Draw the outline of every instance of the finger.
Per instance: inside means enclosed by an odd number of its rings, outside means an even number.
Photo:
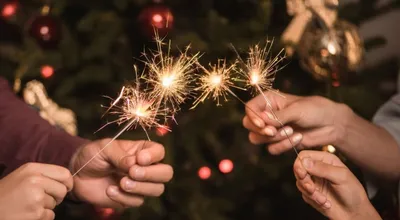
[[[331,134],[335,132],[333,127],[327,126],[325,126],[325,127],[313,129],[303,132],[303,139],[301,143],[308,148],[310,147],[314,147],[323,145],[327,145],[332,143],[336,140],[333,137],[336,135],[328,135],[326,134]]]
[[[332,165],[342,167],[346,167],[340,159],[335,155],[327,152],[319,151],[308,150],[304,150],[299,153],[298,158],[300,160],[307,157],[312,159],[313,160],[317,161],[321,161]]]
[[[277,142],[283,140],[289,136],[289,137],[293,134],[293,130],[290,126],[286,126],[278,131],[277,131],[275,127],[267,125],[262,131],[258,132],[250,132],[249,135],[249,139],[251,143],[256,145],[264,143],[272,143]],[[268,135],[265,133],[269,133]]]
[[[306,157],[302,159],[302,163],[304,167],[310,175],[326,179],[333,183],[338,184],[343,183],[349,175],[350,171],[346,168],[336,166],[319,161],[312,160],[311,158],[307,157]]]
[[[302,141],[303,137],[304,136],[300,133],[296,133],[291,136],[290,135],[290,140],[288,139],[287,138],[277,143],[272,144],[268,146],[268,149],[270,153],[274,155],[278,155],[289,150],[292,150],[294,146],[298,150],[299,150],[298,146],[301,141]]]
[[[50,195],[46,195],[44,198],[44,208],[47,209],[53,210],[56,206],[57,205],[57,201],[51,196]]]
[[[161,195],[164,191],[164,184],[160,183],[143,182],[135,181],[127,177],[123,177],[120,182],[120,185],[122,189],[126,192],[133,194],[144,196],[152,196],[157,197]]]
[[[39,219],[44,220],[51,220],[55,219],[55,215],[54,211],[49,209],[45,209],[43,212],[42,217]]]
[[[276,135],[277,133],[277,131],[275,127],[267,125],[262,128],[257,127],[249,118],[248,116],[245,116],[243,120],[243,124],[245,128],[249,130],[258,134],[263,135],[269,136],[271,137]]]
[[[53,198],[56,202],[57,205],[59,205],[64,199],[68,191],[67,190],[66,186],[58,182],[48,178],[41,178],[43,179],[39,180],[41,185],[43,188],[46,194],[47,194]]]
[[[123,191],[118,187],[114,185],[112,185],[107,188],[106,192],[109,198],[115,202],[121,205],[120,207],[116,207],[114,208],[129,207],[137,207],[142,205],[144,201],[144,198],[140,196],[131,194]]]
[[[131,166],[136,163],[136,157],[135,155],[136,151],[140,145],[141,141],[115,140],[117,141],[112,142],[112,147],[105,148],[101,155],[104,157],[104,160],[110,163],[121,171],[124,172],[128,172],[128,171],[130,167]],[[110,143],[111,139],[104,139],[99,146],[102,146]]]
[[[298,189],[302,194],[306,194],[311,196],[314,192],[315,190],[315,186],[314,188],[309,184],[308,183],[304,185],[301,181],[296,181],[296,185]]]
[[[144,166],[159,162],[163,159],[165,155],[165,151],[164,147],[160,144],[153,142],[151,142],[147,141],[144,145],[143,149],[141,150],[137,153],[137,160],[139,165]]]
[[[173,169],[170,165],[164,164],[157,164],[149,166],[143,167],[135,165],[129,170],[129,175],[132,179],[140,181],[144,181],[155,182],[155,183],[159,182],[163,183],[167,182],[171,180],[173,176]]]
[[[30,163],[26,165],[29,172],[38,173],[38,172],[42,174],[44,176],[54,180],[60,183],[61,183],[67,187],[68,191],[72,190],[73,186],[73,179],[71,174],[69,170],[63,167],[49,164],[31,163]]]
[[[264,114],[263,113],[267,107],[267,106],[264,99],[263,99],[262,95],[260,95],[250,100],[247,104],[246,102],[245,109],[246,115],[253,124],[259,128],[264,128],[265,124],[266,115]]]

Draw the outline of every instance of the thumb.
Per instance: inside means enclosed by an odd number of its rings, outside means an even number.
[[[304,157],[306,158],[301,159],[303,167],[305,168],[310,175],[326,179],[331,182],[335,184],[341,184],[346,179],[345,175],[346,176],[348,171],[346,168],[340,167],[325,163],[321,161],[315,161],[308,157]]]
[[[105,151],[105,156],[109,163],[110,163],[121,171],[126,172],[128,172],[131,166],[133,166],[136,162],[136,156],[131,154],[130,154],[121,147],[120,146],[117,146],[108,148],[110,150]]]

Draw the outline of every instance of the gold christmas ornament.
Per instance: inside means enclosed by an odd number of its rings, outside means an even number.
[[[322,81],[341,81],[345,82],[349,81],[353,78],[355,73],[361,65],[364,51],[362,41],[359,35],[357,27],[345,21],[337,20],[333,26],[328,31],[317,22],[319,21],[310,22],[305,31],[297,48],[298,53],[303,67],[313,75],[315,79]]]
[[[345,21],[337,19],[338,0],[287,0],[287,5],[288,15],[295,16],[282,36],[282,42],[286,45],[287,55],[291,56],[297,50],[302,66],[313,75],[316,80],[332,82],[337,85],[342,81],[346,82],[351,80],[354,74],[360,66],[362,61],[364,51],[362,41],[359,35],[357,27]]]
[[[77,135],[77,125],[75,116],[74,112],[68,109],[62,108],[60,107],[47,96],[47,93],[42,83],[35,80],[27,83],[27,84],[23,92],[23,96],[26,103],[35,107],[39,109],[40,116],[46,120],[52,125],[60,127],[68,133],[72,135]]]

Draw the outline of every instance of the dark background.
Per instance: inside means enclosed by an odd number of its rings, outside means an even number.
[[[22,69],[22,85],[35,78],[44,83],[50,97],[61,106],[73,110],[78,118],[79,136],[92,139],[114,136],[118,128],[110,126],[95,134],[96,130],[107,121],[100,118],[104,110],[99,106],[108,102],[102,95],[115,97],[123,83],[134,78],[132,65],[136,63],[144,48],[155,48],[151,36],[153,28],[148,19],[155,14],[173,13],[173,20],[168,27],[162,26],[159,31],[173,41],[171,51],[176,54],[179,48],[191,43],[193,52],[205,52],[200,61],[205,64],[218,58],[233,60],[236,56],[229,44],[233,44],[240,51],[246,51],[248,47],[269,37],[276,37],[274,53],[281,48],[279,37],[291,20],[286,11],[286,2],[282,0],[172,0],[159,3],[143,0],[59,0],[51,2],[39,1],[10,1],[0,0],[0,8],[9,3],[17,3],[17,12],[11,16],[2,16],[0,20],[0,73],[13,83],[17,72]],[[172,132],[161,137],[151,132],[152,140],[163,143],[167,151],[165,162],[172,164],[175,170],[174,180],[167,185],[165,194],[160,199],[149,199],[143,207],[129,210],[121,215],[106,217],[110,210],[95,210],[89,206],[66,203],[57,209],[57,219],[216,219],[323,219],[323,217],[303,202],[296,188],[291,166],[296,154],[290,152],[280,156],[270,156],[263,146],[252,146],[247,140],[247,131],[240,125],[245,110],[242,104],[232,98],[228,102],[217,108],[213,102],[207,102],[194,110],[189,110],[190,104],[182,106],[182,111],[177,116],[178,125],[171,124]],[[396,54],[391,54],[393,34],[398,35],[399,29],[391,27],[380,17],[397,12],[399,4],[396,0],[380,6],[377,0],[347,1],[340,9],[340,17],[360,26],[361,33],[367,35],[377,27],[387,27],[388,33],[377,29],[377,36],[365,38],[366,65],[356,76],[356,81],[351,84],[342,83],[330,98],[348,104],[361,116],[370,119],[379,106],[395,93],[398,65]],[[297,56],[285,61],[286,66],[277,76],[274,87],[282,91],[302,95],[320,95],[327,96],[326,83],[317,81],[299,66]],[[393,194],[389,191],[382,191],[373,201],[380,213],[388,219],[395,219]],[[223,159],[233,160],[234,168],[231,173],[223,174],[218,169],[218,163]],[[37,32],[43,23],[50,26],[51,40],[43,40]],[[201,181],[197,172],[201,166],[208,166],[212,171],[211,178]],[[144,133],[138,130],[124,133],[121,138],[134,139],[145,138]],[[49,16],[39,17],[40,9],[46,2],[53,6]],[[51,77],[43,77],[41,68],[47,64],[55,70]],[[382,52],[379,61],[369,54],[389,46],[389,52]],[[250,93],[236,91],[239,96],[245,100],[251,99]],[[359,170],[343,158],[362,181],[363,177]],[[368,23],[375,20],[382,21],[377,23]]]

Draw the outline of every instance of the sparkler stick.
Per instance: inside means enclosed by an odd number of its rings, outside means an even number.
[[[284,125],[279,119],[276,114],[268,97],[264,94],[263,90],[267,90],[278,93],[277,91],[272,88],[272,84],[275,79],[275,76],[278,71],[284,67],[278,68],[278,64],[285,58],[285,56],[281,56],[284,51],[283,48],[273,59],[269,59],[266,57],[270,54],[274,40],[270,41],[268,39],[265,47],[261,49],[258,45],[253,46],[255,47],[250,48],[249,55],[245,63],[241,58],[238,54],[238,56],[242,63],[246,67],[243,69],[239,69],[239,73],[245,78],[246,86],[254,88],[256,92],[260,93],[264,99],[275,120],[280,124],[280,127],[284,132],[296,154],[298,155],[298,152],[296,148],[285,129],[283,129]]]
[[[118,116],[117,119],[106,124],[98,130],[100,130],[110,124],[115,123],[119,124],[127,123],[107,144],[88,161],[72,175],[74,176],[77,174],[110,145],[114,141],[124,132],[130,129],[138,128],[136,127],[140,126],[146,134],[148,140],[151,141],[147,131],[148,128],[157,127],[162,127],[158,122],[158,116],[167,114],[165,110],[160,108],[160,106],[155,106],[155,100],[149,95],[140,91],[140,85],[136,67],[135,66],[136,79],[136,83],[134,86],[130,85],[122,87],[121,91],[118,97],[113,101],[109,107],[106,112],[110,112],[110,114],[114,114]],[[110,110],[114,109],[114,111]]]

